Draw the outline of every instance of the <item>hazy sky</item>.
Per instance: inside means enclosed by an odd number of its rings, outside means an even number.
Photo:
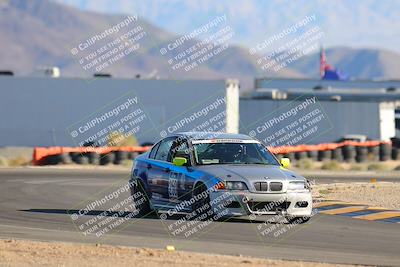
[[[293,1],[285,0],[257,0],[201,0],[197,1],[177,0],[147,0],[143,1],[131,0],[56,0],[56,1],[73,5],[82,9],[91,10],[107,13],[114,13],[137,14],[160,27],[175,33],[186,33],[220,15],[226,14],[230,25],[234,28],[235,32],[234,42],[250,47],[272,35],[278,33],[287,27],[307,16],[315,14],[316,18],[315,24],[321,27],[325,34],[321,42],[326,46],[343,46],[377,48],[384,48],[395,51],[400,52],[400,1],[394,0],[337,0],[333,1],[321,0],[312,1],[308,0]]]

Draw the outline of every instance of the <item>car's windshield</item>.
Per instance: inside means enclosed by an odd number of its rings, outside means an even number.
[[[279,165],[279,164],[275,157],[264,147],[261,144],[253,142],[255,143],[202,143],[194,144],[194,151],[195,159],[196,163],[200,165],[219,164],[251,164],[274,165]]]

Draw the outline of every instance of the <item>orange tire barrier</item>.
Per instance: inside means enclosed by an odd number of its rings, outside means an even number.
[[[288,146],[272,147],[268,147],[268,148],[272,153],[277,154],[284,154],[296,152],[321,151],[326,150],[333,150],[337,148],[342,147],[347,145],[356,146],[371,147],[378,146],[381,144],[391,144],[391,142],[389,141],[369,141],[363,142],[347,141],[343,141],[345,142],[337,143],[328,143],[313,145],[303,145],[305,144],[294,146]]]
[[[151,146],[144,146],[146,147],[139,146],[131,147],[131,146],[125,147],[35,147],[33,153],[32,165],[42,165],[44,159],[49,156],[56,155],[73,152],[77,152],[82,154],[89,152],[94,152],[98,154],[105,154],[116,151],[137,152],[141,153],[145,152],[151,148]]]
[[[94,152],[98,154],[105,154],[116,151],[135,152],[142,153],[148,151],[152,146],[144,146],[146,147],[138,146],[133,147],[129,146],[125,147],[35,147],[34,149],[32,163],[34,165],[41,165],[45,164],[45,159],[50,156],[73,152],[77,152],[82,154],[89,152]],[[382,144],[391,144],[391,141],[371,141],[361,142],[349,141],[345,141],[340,143],[328,143],[312,145],[307,145],[303,144],[295,146],[267,147],[271,152],[275,154],[285,154],[297,152],[320,151],[329,150],[333,150],[345,146],[354,146],[373,147],[378,146]]]

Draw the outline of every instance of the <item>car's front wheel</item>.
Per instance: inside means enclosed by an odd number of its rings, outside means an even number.
[[[139,180],[135,185],[131,186],[131,193],[133,204],[135,208],[137,213],[137,217],[141,218],[149,214],[153,210],[151,210],[149,198],[143,185]]]
[[[213,213],[212,208],[210,202],[210,193],[207,189],[206,185],[202,183],[200,184],[195,186],[193,193],[194,203],[192,206],[192,212],[195,212],[196,216],[194,218],[198,220],[206,220],[212,218]]]

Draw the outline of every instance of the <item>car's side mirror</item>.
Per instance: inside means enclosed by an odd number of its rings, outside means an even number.
[[[280,162],[281,166],[285,168],[289,168],[290,166],[290,159],[288,158],[281,158]]]
[[[186,165],[188,161],[187,160],[186,158],[182,157],[177,157],[173,158],[173,164],[176,166],[182,166]]]

